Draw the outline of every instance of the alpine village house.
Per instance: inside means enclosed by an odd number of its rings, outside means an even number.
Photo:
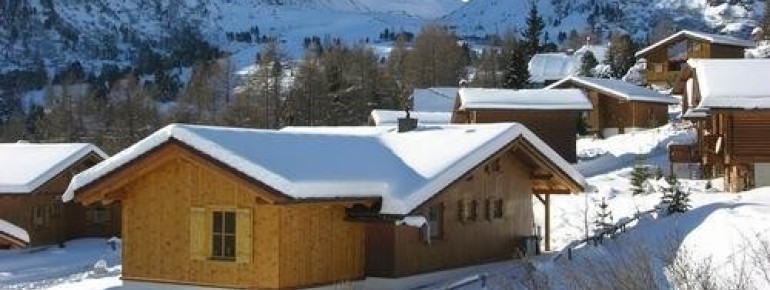
[[[0,223],[7,224],[3,228],[16,230],[0,230],[0,248],[32,246],[58,244],[74,238],[89,237],[109,237],[119,233],[119,210],[116,206],[106,207],[95,205],[88,207],[72,203],[64,203],[60,200],[73,175],[86,169],[105,159],[107,155],[94,145],[77,143],[61,144],[39,144],[22,141],[18,143],[0,143],[0,210]]]
[[[674,93],[683,93],[683,117],[695,125],[697,133],[696,143],[691,145],[683,144],[669,146],[669,158],[672,163],[695,163],[700,164],[703,174],[710,178],[724,176],[726,190],[734,192],[761,186],[770,186],[770,83],[767,78],[770,74],[770,59],[690,59],[682,72],[682,82],[674,88]]]
[[[677,80],[683,65],[691,58],[709,59],[726,58],[744,58],[744,49],[756,46],[754,41],[747,40],[725,35],[682,30],[638,51],[635,55],[637,59],[646,58],[646,80],[649,84],[661,86],[672,86]]]
[[[677,99],[637,85],[620,80],[588,77],[569,76],[545,88],[550,89],[576,88],[583,91],[589,98],[593,107],[583,119],[588,132],[603,137],[608,137],[629,132],[658,127],[668,122],[668,106],[680,103]]]
[[[583,191],[586,182],[576,170],[527,128],[517,123],[414,126],[416,122],[403,122],[397,130],[393,127],[289,127],[278,131],[172,124],[75,177],[63,198],[85,205],[120,202],[122,206],[123,280],[263,289],[294,288],[361,279],[366,276],[396,277],[511,258],[519,250],[519,242],[534,234],[533,195],[543,203],[548,217],[550,195]],[[544,224],[546,244],[549,238],[549,219]]]
[[[525,89],[521,90],[503,89],[461,88],[458,92],[452,116],[452,123],[466,123],[470,124],[483,123],[515,122],[523,124],[570,163],[577,163],[576,149],[577,133],[577,123],[583,113],[592,110],[592,104],[583,92],[577,89]]]

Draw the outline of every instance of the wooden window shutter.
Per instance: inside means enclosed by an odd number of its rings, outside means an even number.
[[[253,239],[252,230],[252,214],[250,209],[237,209],[236,228],[236,263],[251,263],[252,259],[252,243]]]
[[[209,234],[206,229],[208,221],[205,208],[199,207],[194,207],[190,209],[189,222],[189,235],[190,257],[194,260],[205,260],[207,256],[206,240],[208,239]]]

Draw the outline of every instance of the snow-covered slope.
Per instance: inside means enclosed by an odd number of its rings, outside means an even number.
[[[671,20],[678,26],[685,28],[700,29],[747,35],[762,15],[762,1],[742,1],[742,3],[732,5],[725,3],[715,6],[709,6],[706,0],[553,0],[549,1],[536,1],[540,15],[543,17],[550,39],[554,40],[560,32],[568,33],[574,29],[579,33],[587,27],[592,26],[606,33],[611,30],[621,30],[629,32],[639,40],[643,40],[652,29],[654,24],[661,19]],[[446,16],[445,21],[454,25],[464,34],[483,35],[490,32],[503,31],[510,28],[523,29],[529,10],[529,1],[477,0],[473,0],[467,5]]]

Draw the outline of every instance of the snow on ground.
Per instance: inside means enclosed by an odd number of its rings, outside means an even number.
[[[103,276],[118,276],[120,272],[120,253],[119,248],[114,252],[105,239],[81,239],[67,242],[63,249],[56,246],[18,250],[0,250],[0,289],[40,289],[59,284],[77,282]],[[104,268],[93,266],[102,259],[106,263]]]

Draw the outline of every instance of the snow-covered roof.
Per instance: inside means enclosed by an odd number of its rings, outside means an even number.
[[[691,108],[686,111],[682,116],[683,118],[690,119],[694,119],[705,118],[709,116],[709,109],[705,108]]]
[[[382,201],[381,214],[406,214],[492,155],[520,137],[527,141],[569,179],[582,186],[586,183],[579,173],[547,145],[524,126],[516,123],[491,124],[421,126],[413,131],[398,134],[394,127],[290,127],[280,131],[174,124],[165,127],[114,156],[75,176],[63,197],[65,201],[72,200],[76,191],[172,139],[179,141],[292,198],[299,199],[325,198],[380,197]]]
[[[589,51],[593,53],[595,58],[600,62],[605,58],[607,47],[595,45],[585,45],[571,54],[561,53],[547,53],[535,54],[530,60],[528,64],[528,68],[530,75],[530,81],[537,83],[542,83],[546,81],[552,81],[559,80],[565,77],[577,74],[581,68],[582,62],[582,57]]]
[[[552,89],[560,87],[567,83],[571,83],[577,86],[597,90],[609,95],[628,101],[648,102],[672,104],[677,104],[678,100],[673,97],[659,93],[659,92],[617,79],[609,79],[586,77],[570,76],[550,85],[545,89]]]
[[[78,143],[21,143],[0,143],[0,193],[7,194],[19,194],[30,193],[51,179],[89,154],[93,153],[105,158],[109,157],[101,150],[92,144]]]
[[[459,91],[461,110],[486,109],[521,110],[592,110],[592,105],[590,101],[580,89],[526,89],[522,90],[504,89],[468,88],[464,88]]]
[[[706,33],[686,30],[683,30],[676,33],[640,50],[635,55],[636,57],[640,57],[661,46],[681,38],[691,38],[711,43],[742,47],[753,47],[757,44],[753,41],[734,37],[727,35]]]
[[[418,119],[419,124],[427,125],[428,124],[447,124],[451,123],[452,113],[450,112],[426,112],[414,111],[410,113],[410,117]],[[406,115],[405,111],[387,110],[373,110],[370,114],[371,119],[373,120],[376,126],[391,125],[396,125],[398,122],[398,118],[404,118]]]
[[[28,232],[22,228],[0,218],[0,237],[4,234],[12,238],[22,242],[27,245],[30,241]]]
[[[708,108],[759,109],[770,109],[770,78],[770,59],[690,59],[687,64],[695,70],[700,100],[699,107]]]
[[[415,89],[411,97],[413,101],[413,106],[412,110],[424,112],[451,112],[453,108],[458,89],[458,87],[432,87],[434,88],[420,89]]]
[[[573,57],[564,53],[544,53],[540,54],[535,54],[530,60],[528,64],[528,68],[530,75],[530,81],[537,83],[540,83],[551,80],[557,80],[573,74],[577,69],[573,60]]]

